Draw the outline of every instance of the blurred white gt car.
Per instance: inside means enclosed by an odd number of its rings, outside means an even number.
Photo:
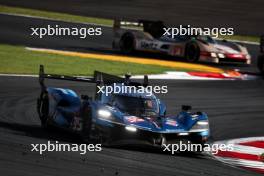
[[[119,49],[125,53],[130,53],[136,51],[143,51],[163,53],[171,56],[182,57],[186,58],[186,60],[190,62],[203,61],[216,63],[227,62],[250,64],[251,62],[251,57],[246,47],[239,44],[233,42],[229,42],[225,40],[216,40],[209,36],[203,35],[192,36],[184,35],[186,36],[179,35],[173,38],[168,35],[164,35],[164,26],[163,22],[159,21],[153,21],[141,20],[137,22],[124,22],[116,20],[114,24],[114,39],[112,44],[114,49]]]

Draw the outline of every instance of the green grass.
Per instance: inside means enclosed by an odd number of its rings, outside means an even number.
[[[260,37],[258,36],[244,36],[238,35],[235,35],[231,36],[221,36],[218,38],[229,40],[234,40],[245,41],[254,42],[258,42],[259,44],[260,40]]]
[[[81,16],[74,15],[63,13],[52,12],[40,10],[29,9],[25,8],[13,7],[0,5],[0,12],[3,13],[10,13],[14,14],[27,15],[39,17],[43,17],[53,19],[67,21],[72,22],[91,23],[107,25],[112,26],[113,24],[113,20],[107,19],[97,18]]]
[[[171,68],[157,66],[137,64],[121,62],[105,61],[104,60],[88,59],[68,56],[64,56],[53,54],[42,53],[34,51],[30,51],[21,46],[16,46],[0,44],[0,73],[30,74],[38,74],[39,65],[41,64],[45,65],[46,72],[55,74],[76,75],[92,75],[95,69],[96,70],[117,75],[122,75],[126,73],[137,74],[161,73],[165,71],[174,70]]]
[[[113,26],[113,20],[109,19],[105,19],[99,18],[89,17],[74,15],[63,13],[51,12],[47,11],[30,9],[26,8],[14,7],[0,5],[0,13],[10,13],[14,14],[27,15],[40,17],[44,17],[52,19],[61,20],[65,21],[74,22],[89,23],[100,24],[104,25]],[[257,36],[246,36],[238,35],[234,35],[232,36],[220,36],[219,38],[230,40],[248,41],[255,42],[259,42],[260,38]]]

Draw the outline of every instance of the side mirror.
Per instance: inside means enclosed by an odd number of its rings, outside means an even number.
[[[189,105],[182,105],[182,111],[186,111],[186,112],[191,110],[193,108]]]

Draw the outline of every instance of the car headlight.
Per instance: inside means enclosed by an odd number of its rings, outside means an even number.
[[[137,130],[137,128],[133,126],[127,126],[124,128],[128,131],[132,132],[136,132]]]
[[[98,110],[98,113],[99,117],[109,119],[107,118],[111,117],[111,112],[110,111],[101,109],[102,110]]]
[[[187,132],[181,132],[183,133],[178,133],[178,136],[188,136],[190,134]]]
[[[208,125],[208,121],[198,121],[197,124],[200,125]]]
[[[220,58],[225,58],[225,55],[221,53],[219,53],[218,56]]]
[[[97,115],[98,119],[109,122],[113,123],[117,123],[118,124],[122,123],[122,121],[112,113],[110,113],[112,112],[106,109],[101,109],[97,111]]]
[[[192,130],[204,131],[209,129],[209,125],[208,120],[200,120],[202,121],[198,121],[191,129]]]
[[[251,59],[251,55],[247,54],[246,57],[246,59]]]
[[[211,57],[217,57],[217,54],[212,52],[211,55]]]

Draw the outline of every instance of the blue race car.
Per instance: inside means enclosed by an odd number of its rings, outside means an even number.
[[[106,86],[131,86],[136,87],[144,86],[147,90],[148,84],[148,77],[145,75],[143,83],[133,82],[128,74],[123,78],[96,71],[93,77],[77,77],[48,74],[44,74],[44,66],[40,66],[39,80],[41,87],[41,93],[37,103],[37,110],[43,127],[56,127],[69,130],[80,134],[84,141],[99,141],[104,145],[141,145],[141,144],[161,147],[165,144],[173,144],[182,141],[203,144],[208,140],[209,134],[209,124],[207,115],[202,112],[198,112],[194,113],[190,112],[191,106],[182,106],[182,112],[174,116],[167,116],[165,104],[153,94],[150,95],[143,91],[140,92],[136,90],[132,93],[123,92],[107,94],[102,88]],[[50,79],[56,79],[72,81],[87,82],[95,85],[97,90],[93,98],[86,95],[78,96],[73,90],[61,88],[47,87],[44,83],[45,78]],[[98,91],[98,87],[101,87],[101,91]]]

